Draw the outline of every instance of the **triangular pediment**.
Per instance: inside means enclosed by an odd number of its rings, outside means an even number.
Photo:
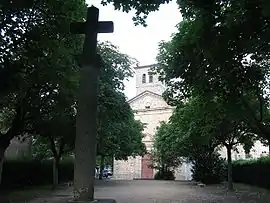
[[[143,109],[148,110],[164,108],[171,108],[164,100],[162,96],[158,94],[154,93],[150,91],[144,91],[128,101],[130,105],[133,110],[141,110]]]

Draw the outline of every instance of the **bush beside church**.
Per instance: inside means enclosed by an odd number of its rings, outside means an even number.
[[[174,172],[170,170],[162,172],[160,169],[154,176],[154,179],[157,180],[175,180]]]
[[[192,163],[193,163],[192,172],[192,176],[193,180],[200,182],[204,184],[216,184],[220,183],[224,181],[226,176],[226,169],[227,165],[225,159],[221,158],[219,154],[215,153],[213,153],[209,156],[207,153],[206,155],[202,154],[194,159]]]

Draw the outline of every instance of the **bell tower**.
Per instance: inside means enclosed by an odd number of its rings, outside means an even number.
[[[162,95],[162,94],[165,90],[165,86],[160,80],[159,82],[158,76],[157,74],[153,74],[152,69],[158,64],[151,64],[153,65],[139,66],[135,67],[136,83],[136,95],[137,95],[145,91],[150,91],[157,94]]]

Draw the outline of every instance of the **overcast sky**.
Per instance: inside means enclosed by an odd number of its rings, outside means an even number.
[[[100,9],[100,14],[99,21],[114,21],[114,33],[106,34],[99,34],[98,39],[103,41],[103,40],[111,42],[119,47],[120,51],[131,56],[135,58],[139,61],[140,65],[147,65],[155,63],[157,61],[155,59],[158,52],[158,43],[162,40],[169,40],[172,33],[176,31],[176,26],[182,19],[176,3],[174,2],[161,6],[159,11],[150,14],[147,20],[148,27],[139,26],[135,26],[132,20],[133,15],[134,17],[134,12],[128,13],[124,13],[120,11],[115,11],[112,5],[104,6],[100,5],[101,0],[87,0],[88,6],[94,5]],[[129,100],[130,99],[135,96],[136,93],[135,78],[131,78],[128,82],[125,83],[126,86],[125,93]]]

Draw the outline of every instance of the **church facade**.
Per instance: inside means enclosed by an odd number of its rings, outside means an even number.
[[[144,136],[143,140],[149,153],[153,148],[153,142],[154,136],[158,127],[160,126],[160,122],[164,121],[167,122],[172,114],[174,108],[170,106],[162,99],[162,94],[165,90],[165,86],[158,80],[158,75],[154,75],[150,70],[156,65],[151,65],[147,66],[139,66],[135,68],[136,82],[136,96],[129,101],[130,106],[135,112],[135,119],[139,120],[146,126],[143,132]],[[130,157],[127,161],[122,161],[114,160],[114,179],[152,179],[156,171],[148,166],[152,161],[150,155],[146,155],[143,157],[138,156],[134,158]],[[180,168],[176,170],[176,179],[181,179],[183,180],[192,178],[191,177],[190,167],[186,164],[183,164]]]
[[[161,120],[167,122],[172,114],[173,110],[173,107],[169,106],[163,99],[161,95],[165,91],[165,87],[158,79],[158,75],[154,75],[150,70],[156,65],[151,65],[147,66],[141,66],[135,67],[136,83],[136,96],[128,101],[135,113],[135,119],[140,120],[146,126],[143,132],[144,136],[143,140],[149,153],[153,148],[153,140],[157,129],[160,125]],[[154,178],[155,170],[148,167],[152,162],[151,157],[147,155],[143,157],[138,156],[134,158],[130,157],[127,161],[114,160],[113,175],[114,179],[123,179],[127,180],[138,179],[150,179]],[[264,146],[258,140],[251,150],[250,154],[246,155],[242,146],[238,146],[236,150],[232,152],[232,159],[235,160],[239,159],[256,158],[263,156],[267,156],[269,153],[269,147]],[[191,180],[191,164],[187,163],[183,163],[180,167],[175,170],[176,180]],[[223,146],[219,151],[219,152],[223,158],[227,158],[226,154],[226,150]]]

